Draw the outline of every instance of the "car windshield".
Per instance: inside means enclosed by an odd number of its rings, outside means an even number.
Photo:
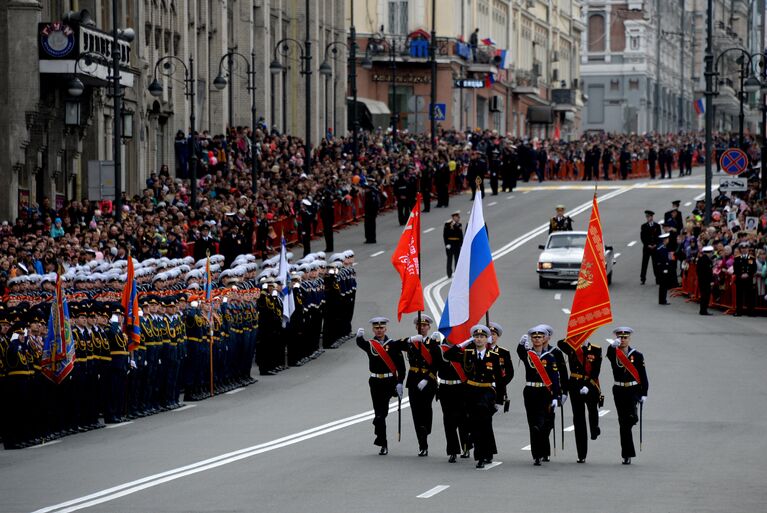
[[[558,248],[575,248],[573,247],[581,248],[585,247],[586,234],[563,234],[561,235],[553,235],[549,240],[547,247],[547,249]]]

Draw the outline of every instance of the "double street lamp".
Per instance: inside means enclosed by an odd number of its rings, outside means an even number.
[[[744,122],[745,118],[744,107],[747,95],[759,92],[763,94],[767,93],[767,81],[760,81],[755,75],[753,71],[754,59],[762,58],[762,74],[764,80],[764,55],[760,53],[756,53],[752,54],[741,48],[737,47],[732,47],[722,51],[717,58],[714,65],[714,73],[716,77],[720,74],[718,72],[720,60],[729,53],[734,52],[738,52],[742,55],[738,56],[737,62],[740,66],[739,79],[740,81],[738,94],[739,106],[739,146],[742,150],[744,146]],[[714,91],[714,95],[719,95],[719,87]],[[724,82],[717,81],[717,87]],[[762,130],[764,138],[764,124]]]
[[[382,25],[380,32],[371,36],[368,41],[365,56],[362,61],[362,67],[367,70],[372,70],[373,66],[373,62],[371,56],[377,53],[383,53],[382,50],[388,51],[390,74],[392,115],[391,113],[390,124],[393,137],[397,139],[397,134],[399,122],[399,114],[397,92],[397,63],[396,58],[401,44],[407,45],[407,38],[401,43],[394,39],[388,39],[383,34],[384,27]]]
[[[324,113],[326,129],[329,124],[328,121],[328,99],[327,95],[328,91],[328,80],[333,76],[333,68],[328,59],[337,60],[338,47],[343,47],[350,51],[350,47],[342,41],[334,41],[327,44],[325,50],[325,56],[323,61],[319,67],[319,72],[325,79],[325,115]],[[336,126],[335,120],[336,116],[336,109],[334,108],[333,122],[332,125],[335,134]],[[334,83],[333,92],[334,100],[336,96],[336,89]],[[356,103],[356,94],[354,100]],[[356,152],[355,154],[355,162],[356,160]]]
[[[176,70],[174,63],[180,64],[184,71],[184,95],[190,100],[190,135],[187,143],[188,147],[189,163],[191,179],[191,209],[196,208],[197,202],[197,157],[195,135],[195,88],[194,59],[190,56],[188,65],[182,60],[176,56],[168,55],[157,60],[154,67],[153,80],[148,87],[149,93],[155,97],[161,97],[165,89],[158,79],[158,70],[162,67],[161,74],[170,79]]]
[[[255,83],[256,67],[255,63],[256,55],[254,49],[251,53],[250,62],[247,57],[240,53],[232,50],[221,57],[219,64],[219,71],[217,76],[212,83],[217,90],[222,90],[229,85],[228,103],[229,117],[229,126],[230,130],[234,126],[233,111],[233,88],[231,83],[229,83],[233,76],[234,71],[236,70],[235,57],[238,57],[244,61],[246,66],[246,72],[248,80],[246,88],[251,93],[251,126],[252,134],[255,134],[256,126],[256,81]],[[255,195],[257,193],[258,167],[259,165],[255,149],[255,141],[251,140],[252,147],[251,153],[252,190]],[[229,78],[229,80],[223,74],[224,70]],[[226,61],[226,68],[223,67]]]

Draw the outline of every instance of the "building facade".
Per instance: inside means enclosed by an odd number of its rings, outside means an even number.
[[[6,135],[0,148],[0,219],[13,219],[45,198],[58,207],[71,199],[111,197],[115,184],[109,182],[109,164],[113,155],[113,114],[109,68],[113,8],[117,9],[118,27],[134,29],[135,38],[121,42],[120,80],[123,92],[123,135],[120,147],[123,168],[120,189],[131,195],[140,193],[148,176],[164,165],[175,168],[174,140],[178,131],[188,132],[191,125],[191,90],[194,94],[195,129],[213,134],[224,134],[228,125],[248,127],[252,124],[250,84],[255,86],[256,116],[271,127],[305,137],[307,104],[311,106],[309,130],[314,144],[330,128],[343,133],[346,119],[347,60],[344,0],[77,0],[1,0],[0,5],[0,68],[6,72],[0,75],[0,127]],[[150,95],[147,88],[156,77],[164,88],[160,97]],[[69,85],[76,76],[85,87],[79,96],[72,96]],[[317,71],[326,57],[333,72],[326,78]],[[276,57],[285,69],[273,75],[269,69]],[[228,82],[222,90],[213,83],[220,73]],[[311,60],[300,58],[309,56],[305,39],[308,18]],[[306,95],[306,71],[310,71],[311,95]],[[231,62],[220,59],[229,52],[236,52]],[[292,42],[275,47],[290,38]]]
[[[583,18],[586,26],[582,42],[581,71],[584,89],[588,99],[584,124],[584,129],[611,132],[645,133],[654,131],[663,133],[690,129],[693,124],[693,96],[691,76],[692,50],[696,43],[689,29],[691,22],[686,0],[586,0]]]

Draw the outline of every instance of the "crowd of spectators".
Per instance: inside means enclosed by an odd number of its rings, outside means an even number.
[[[426,195],[437,188],[437,207],[447,207],[447,187],[460,189],[473,184],[476,173],[495,182],[503,174],[503,189],[512,189],[518,180],[586,177],[558,175],[558,163],[584,161],[590,149],[598,146],[603,154],[628,151],[631,159],[645,159],[654,148],[668,150],[677,161],[687,149],[703,159],[700,133],[669,135],[624,135],[588,134],[572,142],[505,137],[492,130],[455,131],[441,130],[433,149],[428,135],[383,131],[360,133],[358,159],[354,159],[351,137],[325,138],[313,150],[310,173],[304,168],[305,150],[302,139],[267,128],[263,122],[253,130],[247,127],[235,127],[227,134],[196,133],[193,139],[197,157],[198,195],[196,208],[191,208],[188,150],[191,138],[179,131],[176,140],[175,170],[164,165],[147,179],[145,189],[133,196],[123,195],[122,211],[114,215],[111,202],[73,199],[57,210],[46,197],[34,205],[25,205],[16,221],[3,221],[0,230],[0,291],[5,291],[7,279],[24,274],[42,274],[97,259],[109,261],[123,259],[129,252],[139,260],[162,257],[177,258],[187,255],[190,243],[195,242],[193,256],[198,260],[214,245],[228,260],[248,251],[264,258],[280,244],[272,224],[283,218],[295,219],[294,231],[309,230],[316,235],[318,217],[326,227],[333,224],[332,206],[339,204],[360,208],[366,188],[378,188],[385,195],[403,175],[415,181]],[[725,148],[732,142],[722,137],[716,144]],[[250,172],[254,163],[258,173]]]

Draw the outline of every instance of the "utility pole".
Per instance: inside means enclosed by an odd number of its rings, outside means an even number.
[[[431,82],[431,105],[429,110],[430,112],[430,130],[431,146],[432,150],[436,150],[436,123],[435,116],[437,80],[436,46],[436,0],[432,0],[432,26],[430,38],[430,48]]]
[[[312,59],[311,48],[312,43],[310,37],[310,0],[306,0],[305,5],[305,23],[306,23],[304,48],[305,50],[305,78],[306,82],[305,99],[306,103],[305,110],[305,114],[306,118],[305,122],[306,136],[305,143],[306,153],[304,161],[304,171],[307,176],[311,176],[311,130],[312,126],[311,113],[311,88],[312,72],[311,63]]]
[[[118,2],[112,1],[112,21],[113,25],[112,38],[112,86],[114,110],[113,119],[113,157],[115,186],[114,215],[116,220],[120,220],[122,208],[122,157],[121,153],[122,149],[121,139],[122,135],[122,95],[120,81],[120,65],[121,51],[119,43],[118,14]]]
[[[713,0],[707,0],[707,26],[705,60],[705,79],[706,83],[705,98],[706,111],[705,112],[705,144],[706,150],[705,173],[705,222],[709,224],[711,220],[712,200],[711,186],[712,184],[712,169],[713,147],[712,140],[713,116],[713,98],[714,94],[712,81],[714,76],[713,33]]]
[[[351,1],[351,20],[350,31],[349,54],[349,65],[351,66],[350,81],[350,87],[353,99],[352,112],[352,128],[353,150],[353,159],[355,167],[359,157],[358,134],[359,127],[358,116],[358,109],[357,105],[358,99],[357,83],[356,52],[357,45],[356,40],[356,31],[354,19],[354,1]]]

